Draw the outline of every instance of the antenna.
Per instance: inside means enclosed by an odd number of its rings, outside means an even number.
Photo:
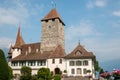
[[[78,43],[79,45],[80,43],[80,39]]]
[[[52,0],[51,3],[53,8],[56,8],[56,4],[55,1]]]

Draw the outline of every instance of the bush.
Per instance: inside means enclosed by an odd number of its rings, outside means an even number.
[[[61,75],[59,74],[57,74],[54,76],[54,80],[61,80]]]
[[[31,73],[32,69],[30,67],[24,66],[21,68],[21,73],[22,77],[21,75],[20,80],[30,80],[31,78]]]
[[[51,78],[51,76],[49,68],[40,68],[37,73],[38,74],[38,78],[41,78],[46,80],[50,80]]]
[[[0,49],[0,80],[9,80],[9,70],[7,62],[5,58],[4,52]]]
[[[37,76],[31,76],[31,79],[29,80],[38,80]]]

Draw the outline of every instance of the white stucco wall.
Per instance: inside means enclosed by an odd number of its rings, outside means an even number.
[[[14,58],[19,55],[21,54],[21,49],[13,49],[12,56],[12,58]]]
[[[48,59],[48,69],[49,67],[51,71],[54,71],[55,68],[61,68],[59,69],[63,72],[65,69],[66,71],[66,60],[62,58],[61,59],[62,59],[62,63],[60,65],[59,60],[60,58],[53,58],[55,59],[55,63],[53,65],[52,60],[53,59]]]

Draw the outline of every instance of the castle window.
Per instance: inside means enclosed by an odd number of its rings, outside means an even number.
[[[71,74],[75,74],[75,69],[71,69]]]
[[[18,66],[18,62],[12,62],[11,66]]]
[[[45,66],[46,65],[46,61],[44,60],[40,61],[37,61],[37,65],[40,66]]]
[[[59,59],[59,63],[62,64],[62,59]]]
[[[85,67],[83,70],[84,75],[85,74],[87,74],[87,69]]]
[[[54,64],[55,63],[55,59],[52,59],[52,63]]]
[[[42,61],[37,61],[37,65],[39,66],[42,66]]]
[[[74,61],[70,61],[69,64],[70,66],[74,66],[75,64],[75,62]]]
[[[35,61],[28,61],[28,66],[35,66]]]
[[[81,68],[77,68],[77,74],[81,74],[82,73]]]
[[[42,62],[42,66],[45,66],[46,65],[46,61],[44,59]]]
[[[82,65],[82,61],[76,61],[76,66],[81,66]]]
[[[83,60],[83,65],[86,66],[88,65],[88,61],[86,59],[84,62]]]
[[[24,61],[20,61],[19,64],[19,66],[26,66],[26,62]]]

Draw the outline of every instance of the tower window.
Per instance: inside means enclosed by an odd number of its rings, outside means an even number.
[[[45,22],[48,22],[48,20],[45,20]]]
[[[52,19],[52,21],[55,21],[55,19]]]
[[[51,27],[52,26],[48,26],[49,30]]]

